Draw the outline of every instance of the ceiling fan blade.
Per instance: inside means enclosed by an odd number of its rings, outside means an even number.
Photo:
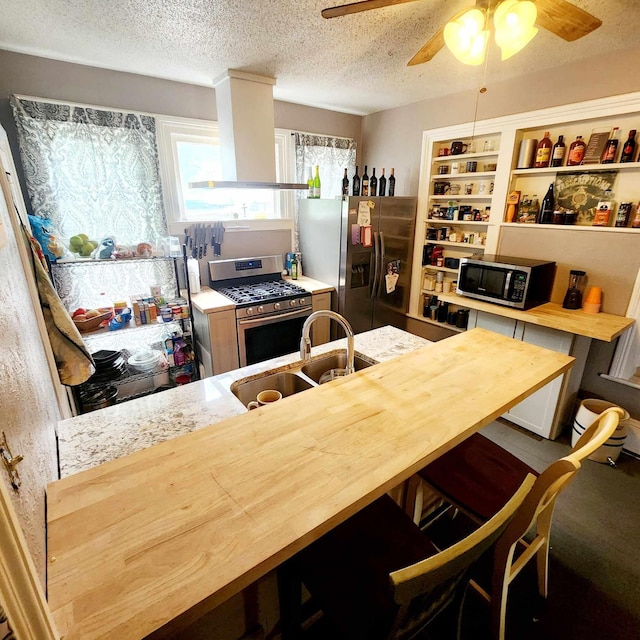
[[[567,41],[574,41],[587,35],[602,25],[602,21],[591,14],[565,0],[534,0],[539,14],[535,23]]]
[[[321,10],[321,15],[325,18],[332,18],[389,6],[415,1],[417,0],[363,0],[361,1],[325,9]]]
[[[432,37],[413,57],[407,64],[407,66],[411,66],[421,64],[430,61],[440,50],[445,45],[444,36],[444,27],[441,27]]]

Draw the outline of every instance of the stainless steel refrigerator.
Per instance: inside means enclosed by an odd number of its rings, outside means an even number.
[[[415,197],[350,197],[344,200],[308,199],[300,200],[299,219],[299,237],[303,274],[333,286],[338,294],[332,307],[349,320],[356,334],[388,324],[405,329],[409,300],[417,201]],[[368,230],[360,225],[364,208],[369,210],[371,246],[366,246]]]

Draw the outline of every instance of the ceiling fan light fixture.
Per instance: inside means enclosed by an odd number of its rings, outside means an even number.
[[[489,37],[489,32],[486,28],[486,16],[483,10],[473,8],[469,10],[446,24],[444,28],[444,39],[448,48],[459,61],[471,65],[478,65],[483,62],[486,48]]]
[[[537,10],[535,4],[528,0],[504,0],[496,9],[494,15],[495,40],[501,51],[501,59],[504,61],[525,47],[539,31],[534,25],[537,18]]]

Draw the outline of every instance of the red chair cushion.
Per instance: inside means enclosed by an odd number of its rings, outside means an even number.
[[[392,598],[389,573],[436,554],[437,550],[404,512],[387,496],[383,496],[331,531],[295,556],[293,560],[294,566],[314,599],[326,615],[344,636],[352,640],[385,638],[395,618],[397,607]]]
[[[430,464],[419,472],[420,477],[452,503],[461,507],[482,521],[488,520],[500,510],[513,495],[522,483],[528,473],[534,474],[536,478],[540,474],[515,456],[484,436],[476,433]]]

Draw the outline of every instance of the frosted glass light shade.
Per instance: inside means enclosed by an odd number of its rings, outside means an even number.
[[[537,10],[534,3],[528,0],[504,0],[496,9],[494,15],[495,38],[496,44],[501,48],[501,59],[504,61],[522,49],[537,34],[538,30],[535,26],[537,15]]]
[[[445,43],[449,49],[458,60],[468,65],[478,65],[483,62],[486,48],[489,37],[489,31],[485,29],[486,23],[485,13],[479,9],[471,9],[445,25],[444,32]]]

